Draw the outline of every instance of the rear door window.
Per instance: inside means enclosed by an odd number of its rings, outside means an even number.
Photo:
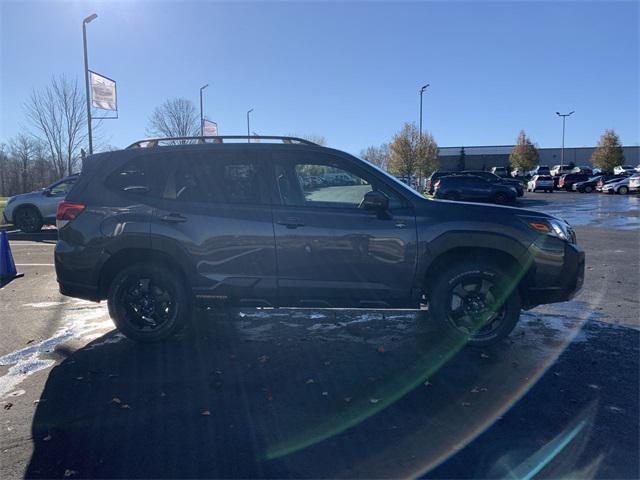
[[[171,172],[163,194],[163,198],[184,202],[231,204],[258,204],[267,203],[263,182],[265,165],[250,152],[234,151],[193,152],[186,152],[176,155],[175,161],[171,162]]]
[[[107,177],[106,184],[110,189],[134,195],[144,195],[156,197],[160,197],[163,186],[164,175],[163,174],[160,159],[158,155],[144,155],[129,161],[114,171]]]

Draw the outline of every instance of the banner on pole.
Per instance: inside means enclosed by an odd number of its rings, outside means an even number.
[[[203,128],[203,132],[204,136],[218,136],[218,127],[216,122],[210,121],[205,119],[204,122]]]
[[[117,111],[117,106],[116,83],[115,81],[97,73],[90,71],[91,103],[93,107],[105,110]]]

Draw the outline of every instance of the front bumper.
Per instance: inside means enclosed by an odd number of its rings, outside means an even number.
[[[561,302],[571,300],[579,292],[583,285],[585,268],[585,252],[576,245],[563,241],[563,248],[558,248],[557,244],[548,249],[533,247],[536,251],[534,254],[535,262],[532,269],[529,285],[526,291],[525,302],[529,308],[537,305]],[[562,242],[556,239],[549,239],[555,242]]]

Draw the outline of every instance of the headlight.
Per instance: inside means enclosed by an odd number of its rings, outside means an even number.
[[[530,218],[525,220],[530,227],[540,233],[556,237],[563,240],[571,243],[575,243],[576,239],[573,231],[569,225],[564,221],[553,219],[532,219]]]

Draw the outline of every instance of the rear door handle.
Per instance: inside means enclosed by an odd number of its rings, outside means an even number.
[[[187,221],[187,217],[177,213],[170,213],[159,218],[161,219],[161,220],[168,223],[182,223]]]
[[[286,228],[293,229],[304,226],[304,224],[300,222],[297,218],[290,217],[284,220],[276,222],[279,225],[285,226]]]

